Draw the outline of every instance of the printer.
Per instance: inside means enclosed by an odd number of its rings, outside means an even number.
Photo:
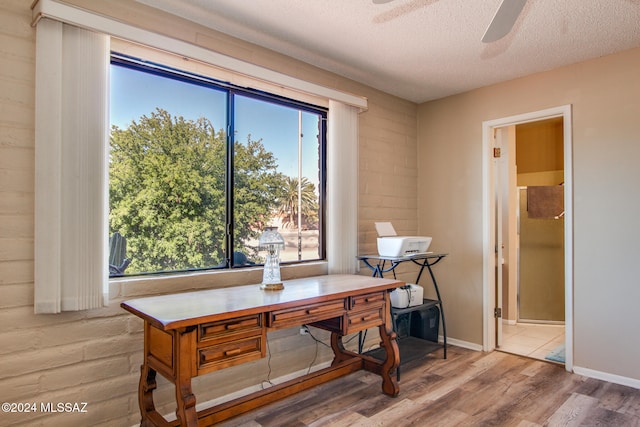
[[[392,291],[390,295],[391,306],[395,308],[406,308],[418,305],[423,304],[423,288],[416,284],[407,284]]]
[[[390,222],[376,222],[375,225],[378,236],[377,243],[378,252],[380,256],[397,257],[401,257],[409,255],[426,253],[431,243],[432,237],[409,236],[398,236]]]

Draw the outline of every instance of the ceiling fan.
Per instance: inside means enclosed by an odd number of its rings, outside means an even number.
[[[500,39],[509,33],[525,5],[527,0],[503,0],[486,30],[481,40],[483,43],[490,43]],[[373,0],[373,4],[385,4],[394,0]]]

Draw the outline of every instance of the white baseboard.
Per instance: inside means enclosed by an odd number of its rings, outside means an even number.
[[[515,325],[517,324],[517,320],[514,320],[504,319],[502,320],[503,324],[511,325]]]
[[[605,381],[616,384],[627,386],[638,389],[640,389],[640,379],[631,378],[581,367],[574,366],[572,371],[576,374],[591,378]],[[453,345],[476,351],[482,351],[482,346],[481,345],[451,338],[448,338],[447,343]],[[440,336],[440,342],[442,342],[442,336]]]
[[[626,377],[604,372],[593,370],[592,369],[575,366],[573,368],[573,372],[580,375],[621,385],[628,386],[633,388],[640,389],[640,380],[632,378]]]
[[[447,340],[447,344],[449,345],[453,345],[464,348],[476,351],[482,351],[483,348],[482,345],[452,338],[448,338]],[[440,337],[440,342],[442,342],[442,337]]]

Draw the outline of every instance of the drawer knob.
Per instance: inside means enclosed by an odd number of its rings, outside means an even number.
[[[235,349],[225,351],[225,356],[231,356],[236,355],[241,353],[241,349],[237,348]]]
[[[226,329],[228,330],[232,330],[237,329],[243,326],[242,323],[230,323],[226,325]]]

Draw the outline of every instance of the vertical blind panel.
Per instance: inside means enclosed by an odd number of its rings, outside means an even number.
[[[46,24],[47,31],[52,28],[61,35],[61,48],[56,54],[61,58],[57,70],[51,70],[48,77],[50,87],[42,87],[42,82],[37,82],[36,92],[54,90],[60,97],[47,96],[51,104],[43,112],[44,120],[37,119],[36,127],[50,125],[51,131],[36,132],[36,158],[39,150],[54,151],[59,160],[48,168],[48,173],[58,181],[57,185],[48,184],[46,175],[36,187],[36,199],[43,200],[41,209],[36,211],[36,222],[46,224],[36,235],[36,312],[54,312],[90,309],[103,306],[108,298],[108,271],[106,258],[107,242],[107,189],[109,49],[109,37],[64,24],[52,26]],[[51,199],[60,206],[56,212],[48,212],[45,199]],[[48,20],[44,19],[38,23],[38,33]],[[49,64],[36,57],[41,66],[49,68]],[[55,262],[47,259],[54,253]],[[38,295],[45,295],[47,299],[42,301]],[[56,274],[47,271],[50,267]],[[48,137],[57,133],[55,138]]]
[[[43,18],[38,24],[36,32],[36,63],[35,150],[35,167],[36,171],[34,249],[35,266],[34,277],[35,286],[34,293],[34,308],[36,313],[54,313],[60,311],[60,302],[61,254],[58,248],[61,237],[60,219],[61,215],[61,202],[60,198],[61,188],[61,108],[62,90],[60,82],[62,63],[62,23]]]
[[[332,100],[329,102],[328,125],[327,158],[327,246],[328,270],[329,274],[356,273],[357,242],[358,179],[358,112],[357,108]]]

